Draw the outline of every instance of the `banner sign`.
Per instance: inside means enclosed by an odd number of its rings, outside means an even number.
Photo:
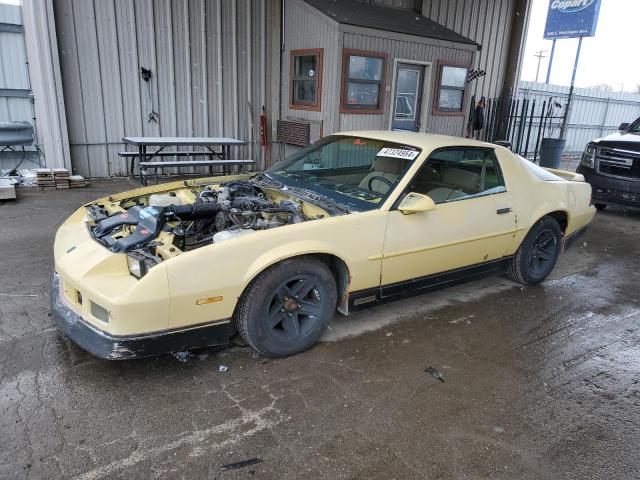
[[[555,39],[594,36],[595,32],[600,8],[601,0],[550,0],[546,24],[544,34],[544,39]]]

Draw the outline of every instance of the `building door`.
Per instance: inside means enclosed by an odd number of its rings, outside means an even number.
[[[392,130],[420,131],[421,127],[421,115],[425,66],[423,65],[404,63],[398,63],[396,68],[395,89],[394,95],[395,103],[393,107]]]

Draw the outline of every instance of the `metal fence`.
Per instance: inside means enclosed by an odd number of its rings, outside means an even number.
[[[569,87],[530,82],[521,82],[515,96],[484,99],[483,124],[482,129],[474,130],[474,112],[481,100],[473,96],[471,103],[470,118],[467,130],[469,136],[482,140],[492,142],[501,140],[510,142],[513,151],[533,160],[538,161],[541,140],[545,137],[558,138],[559,136],[568,98]],[[640,95],[627,93],[615,93],[594,89],[575,89],[565,133],[567,141],[564,154],[570,156],[581,153],[590,140],[616,132],[620,123],[633,121],[640,116]]]
[[[624,122],[631,122],[640,116],[640,94],[609,92],[594,88],[575,88],[567,125],[565,154],[573,154],[582,152],[586,144],[592,139],[608,135],[617,131],[619,125]],[[516,100],[532,102],[539,104],[552,98],[564,108],[568,97],[569,87],[533,82],[520,82],[517,91]],[[558,110],[557,115],[564,112]]]

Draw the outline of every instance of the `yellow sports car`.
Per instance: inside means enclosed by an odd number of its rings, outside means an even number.
[[[587,228],[596,210],[590,205],[591,189],[580,174],[544,169],[497,145],[438,135],[377,131],[333,134],[258,174],[208,178],[147,187],[97,200],[78,209],[58,230],[54,246],[55,268],[52,291],[52,310],[58,327],[80,346],[101,358],[122,359],[224,344],[237,332],[261,354],[277,357],[303,352],[317,342],[337,310],[345,314],[414,292],[422,292],[490,274],[507,273],[515,282],[537,284],[549,275],[560,253]]]

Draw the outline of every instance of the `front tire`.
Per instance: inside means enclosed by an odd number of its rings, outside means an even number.
[[[292,355],[306,350],[317,342],[327,327],[334,314],[337,300],[337,292],[334,278],[328,267],[320,260],[310,257],[305,257],[283,261],[271,267],[259,275],[250,285],[241,298],[236,315],[236,326],[243,339],[257,351],[268,357],[280,357]]]
[[[546,278],[552,271],[557,261],[560,252],[562,235],[558,222],[553,217],[545,216],[535,224],[526,237],[512,259],[507,274],[513,280],[522,284],[537,284]]]
[[[599,211],[603,211],[607,206],[607,204],[601,203],[595,203],[594,205],[597,210]]]

